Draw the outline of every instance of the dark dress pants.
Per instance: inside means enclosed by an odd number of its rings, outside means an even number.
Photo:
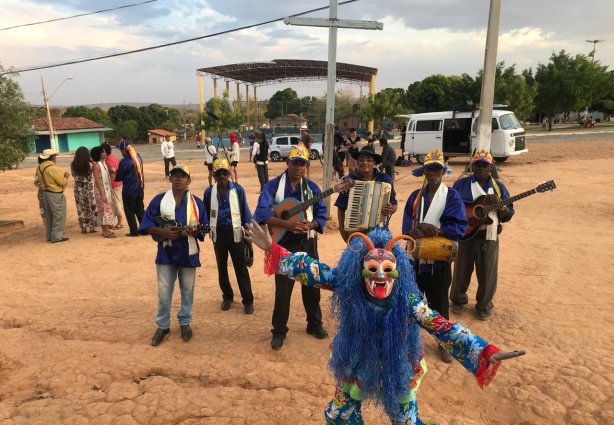
[[[291,297],[295,281],[284,276],[275,274],[275,300],[272,321],[272,333],[275,335],[281,335],[285,336],[288,331],[287,323],[289,317]],[[319,303],[320,301],[320,289],[312,287],[304,286],[299,284],[301,289],[303,303],[307,317],[307,327],[311,329],[316,329],[322,326],[322,315]],[[282,242],[282,246],[292,252],[306,252],[310,257],[318,259],[317,246],[317,241],[315,238],[298,241],[290,241]]]
[[[432,272],[428,271],[417,274],[417,280],[418,288],[425,293],[428,304],[430,308],[439,312],[439,314],[449,320],[449,310],[448,293],[451,283],[452,276],[450,263],[446,263],[442,268],[436,269]]]
[[[214,247],[218,271],[218,279],[220,288],[222,292],[224,301],[232,301],[234,297],[234,293],[230,283],[228,269],[228,254],[230,253],[237,281],[242,298],[243,305],[248,306],[253,305],[253,296],[250,276],[247,267],[245,263],[244,248],[245,243],[243,239],[238,243],[234,242],[233,229],[219,229],[218,227],[216,240]]]
[[[137,236],[139,233],[139,224],[141,223],[144,213],[144,194],[134,195],[122,193],[122,198],[125,216],[126,216],[126,220],[130,229],[130,234]]]
[[[486,231],[480,230],[473,238],[459,243],[458,257],[455,263],[454,270],[454,274],[450,296],[450,300],[455,303],[462,304],[468,304],[468,299],[467,292],[475,266],[476,273],[478,284],[478,288],[476,294],[476,310],[490,310],[493,306],[493,301],[497,287],[498,269],[499,240],[493,241],[486,240]]]
[[[165,170],[165,178],[168,178],[169,176],[169,165],[171,162],[174,168],[176,165],[176,161],[175,157],[171,157],[173,158],[164,158]]]
[[[268,164],[261,165],[257,164],[256,165],[257,173],[260,185],[260,190],[262,191],[265,184],[269,181],[268,168]]]

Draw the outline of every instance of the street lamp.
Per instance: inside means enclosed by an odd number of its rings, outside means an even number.
[[[74,79],[71,77],[65,78],[56,88],[51,95],[52,96],[47,97],[43,78],[41,75],[42,92],[45,105],[48,123],[50,141],[50,145],[51,149],[55,149],[57,152],[57,144],[55,140],[55,136],[54,132],[53,125],[51,118],[49,105],[48,101],[59,89],[66,81]]]
[[[596,45],[597,43],[605,41],[606,40],[600,40],[596,39],[594,40],[586,40],[587,43],[592,43],[593,45],[593,49],[589,55],[590,56],[591,56],[594,62],[596,50]]]

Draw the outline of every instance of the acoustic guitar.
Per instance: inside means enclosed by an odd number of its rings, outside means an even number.
[[[524,192],[509,198],[487,206],[484,202],[486,195],[482,195],[473,202],[465,204],[465,209],[468,225],[465,234],[461,240],[469,240],[474,236],[482,225],[487,225],[493,223],[492,219],[487,214],[492,211],[496,211],[516,201],[527,197],[534,194],[554,190],[556,187],[554,180],[550,180],[539,185],[534,189]]]
[[[294,198],[286,198],[281,202],[272,206],[275,217],[290,222],[295,223],[304,220],[305,215],[304,213],[309,207],[336,192],[343,192],[351,189],[354,185],[354,181],[346,177],[336,185],[305,201],[301,202]],[[272,240],[279,243],[285,236],[288,230],[282,227],[273,226],[269,226]]]
[[[167,219],[161,216],[155,216],[154,221],[157,226],[161,228],[172,227],[176,228],[178,231],[189,230],[198,230],[201,234],[206,234],[210,232],[210,226],[205,224],[201,225],[193,226],[183,226],[177,221],[173,219]],[[154,234],[149,236],[151,236],[154,241],[158,242],[162,242],[166,240],[165,236]]]

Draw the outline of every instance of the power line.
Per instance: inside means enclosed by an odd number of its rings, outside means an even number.
[[[73,60],[59,63],[43,65],[38,65],[8,70],[0,73],[0,76],[10,74],[27,72],[37,70],[46,69],[94,61],[148,51],[204,39],[218,36],[256,27],[270,24],[276,22],[283,21],[285,17],[281,17],[265,21],[258,23],[235,28],[215,33],[183,40],[129,51],[102,55],[94,57]],[[329,9],[329,6],[325,6],[290,15],[290,17],[294,17]],[[348,0],[338,3],[338,5],[345,5],[359,0]]]
[[[104,9],[96,11],[85,13],[64,17],[30,23],[17,25],[3,28],[0,28],[0,31],[4,31],[17,28],[42,24],[59,21],[81,17],[86,16],[108,12],[131,7],[137,6],[158,1],[159,0],[148,0],[142,2],[120,6],[114,8]]]

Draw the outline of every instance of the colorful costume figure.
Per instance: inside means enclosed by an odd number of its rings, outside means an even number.
[[[412,267],[405,252],[396,242],[408,236],[393,237],[387,229],[376,228],[367,235],[357,234],[352,235],[337,267],[333,269],[303,253],[292,253],[273,242],[265,257],[265,272],[282,274],[307,286],[333,290],[333,311],[338,320],[338,331],[332,343],[332,352],[329,364],[337,383],[336,393],[325,411],[326,424],[362,424],[361,407],[362,400],[371,400],[383,406],[393,424],[426,424],[418,418],[416,392],[426,369],[420,337],[420,326],[432,335],[467,369],[475,375],[480,386],[487,385],[493,379],[500,362],[490,363],[490,357],[499,350],[458,323],[451,323],[429,308],[417,288]]]

